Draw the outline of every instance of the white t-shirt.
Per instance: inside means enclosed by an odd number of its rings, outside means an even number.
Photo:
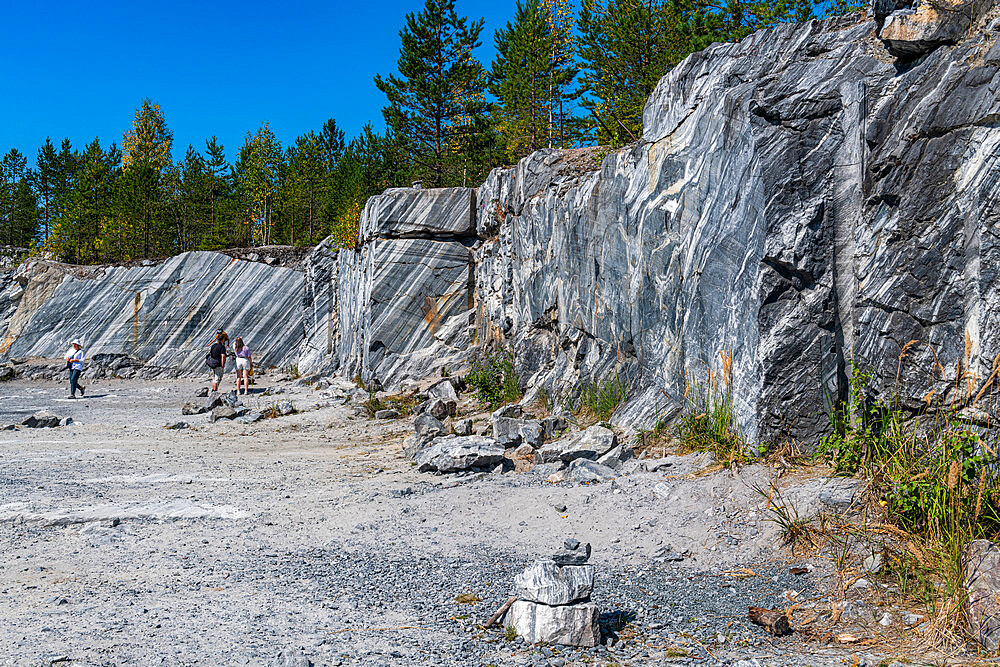
[[[71,370],[83,370],[83,364],[85,360],[85,353],[83,349],[75,350],[71,347],[67,352],[65,356],[66,359],[71,360]]]

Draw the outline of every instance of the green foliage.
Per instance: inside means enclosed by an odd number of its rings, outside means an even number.
[[[964,540],[991,536],[1000,530],[1000,494],[998,472],[989,452],[994,450],[955,409],[949,407],[929,413],[915,414],[901,407],[898,397],[887,400],[872,397],[870,389],[871,376],[855,365],[851,380],[849,398],[834,417],[835,431],[821,441],[820,452],[835,470],[843,474],[857,474],[872,482],[872,491],[890,523],[935,543],[947,545],[957,538]]]
[[[831,7],[813,0],[779,0],[775,2],[732,0],[722,5],[695,0],[583,0],[579,16],[579,52],[582,70],[581,82],[585,95],[583,106],[590,116],[591,127],[599,144],[618,146],[635,141],[642,135],[642,112],[646,100],[662,76],[689,54],[705,48],[712,43],[739,40],[755,30],[782,22],[809,20],[819,14],[848,11],[849,7],[845,2]]]
[[[751,457],[747,442],[735,416],[732,376],[732,354],[724,351],[720,355],[722,368],[720,373],[713,373],[710,369],[707,386],[701,384],[693,377],[688,379],[683,408],[677,428],[677,434],[681,449],[688,451],[705,451],[714,453],[718,462],[729,465],[749,462]]]
[[[468,176],[469,166],[476,173],[484,170],[473,160],[480,151],[486,111],[484,69],[472,53],[480,45],[479,36],[483,26],[483,19],[470,22],[456,13],[454,0],[425,0],[424,8],[417,14],[411,12],[406,15],[404,28],[400,31],[401,47],[397,65],[399,76],[392,74],[385,78],[376,74],[375,85],[386,95],[388,103],[383,112],[387,126],[398,140],[401,153],[412,174],[422,176],[430,186],[437,187],[462,181],[463,172]]]
[[[465,378],[466,384],[475,390],[478,400],[494,409],[517,400],[521,395],[518,378],[514,368],[512,356],[504,353],[496,353],[482,358],[474,362],[470,371]]]
[[[582,385],[575,412],[585,412],[602,421],[608,420],[620,404],[628,398],[628,382],[616,370],[610,376]]]
[[[565,3],[555,3],[550,0],[517,0],[514,22],[509,22],[495,33],[496,57],[490,71],[490,92],[499,100],[494,110],[493,122],[508,159],[515,161],[533,151],[545,147],[572,145],[577,125],[571,113],[576,95],[570,88],[578,70],[573,59],[572,18]]]

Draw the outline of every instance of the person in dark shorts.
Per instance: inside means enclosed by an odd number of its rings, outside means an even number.
[[[218,391],[219,385],[223,378],[226,360],[226,356],[228,337],[223,330],[219,330],[206,358],[206,363],[210,368],[212,373],[211,378],[211,391]]]

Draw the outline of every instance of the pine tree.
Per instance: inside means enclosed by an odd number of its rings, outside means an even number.
[[[573,94],[567,89],[577,73],[573,61],[566,9],[541,0],[518,0],[514,20],[494,33],[497,56],[491,67],[490,91],[498,100],[494,113],[494,124],[509,158],[516,160],[541,147],[566,146],[567,134],[576,134],[567,114],[567,105],[572,104]]]
[[[26,157],[13,147],[0,161],[0,239],[7,245],[14,245],[18,235],[15,220],[15,202],[17,185],[24,177],[26,165]]]
[[[399,75],[375,76],[376,86],[387,96],[388,104],[382,110],[388,127],[400,142],[404,154],[414,173],[426,178],[433,187],[459,180],[461,161],[455,157],[467,156],[467,149],[475,147],[475,134],[481,130],[481,118],[488,108],[482,94],[485,87],[485,71],[472,52],[479,46],[483,20],[470,22],[456,14],[454,0],[425,0],[424,9],[417,14],[407,13],[405,27],[400,31],[401,45],[398,66]]]
[[[36,157],[36,167],[31,173],[29,180],[41,203],[41,236],[43,241],[47,239],[51,231],[52,221],[52,202],[54,194],[54,189],[58,167],[58,158],[53,144],[50,138],[46,137],[44,144],[38,150]]]

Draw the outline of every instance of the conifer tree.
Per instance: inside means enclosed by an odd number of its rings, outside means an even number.
[[[497,56],[490,71],[490,91],[498,100],[494,113],[494,125],[509,158],[515,160],[539,148],[566,145],[568,129],[572,133],[575,128],[567,127],[567,105],[572,104],[573,94],[567,90],[576,74],[569,37],[567,16],[563,7],[555,7],[547,0],[518,0],[514,20],[494,33]]]
[[[482,94],[485,87],[485,71],[472,52],[479,46],[483,20],[470,22],[456,13],[454,0],[425,0],[424,8],[418,13],[407,13],[405,27],[400,31],[401,45],[398,66],[399,75],[375,76],[376,86],[387,96],[388,104],[382,111],[388,127],[399,141],[404,155],[415,174],[426,178],[430,186],[441,186],[459,179],[463,151],[475,147],[476,133],[481,131],[481,119],[488,108]]]

